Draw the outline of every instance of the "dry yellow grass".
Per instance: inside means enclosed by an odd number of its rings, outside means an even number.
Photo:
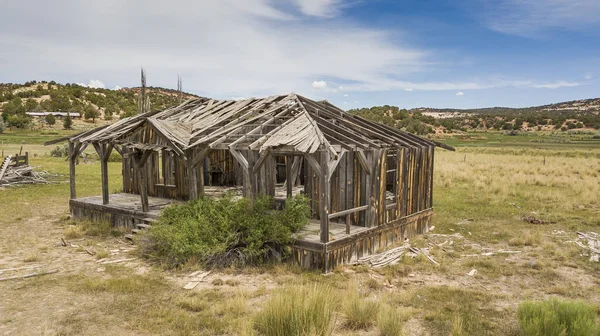
[[[546,165],[540,152],[529,149],[459,148],[457,152],[437,151],[434,193],[434,233],[461,234],[465,239],[452,238],[416,237],[410,240],[415,246],[431,248],[431,253],[442,265],[437,267],[424,258],[404,257],[399,265],[375,270],[364,267],[345,267],[327,277],[286,265],[260,269],[214,271],[201,287],[189,292],[181,288],[193,270],[184,268],[185,273],[167,272],[139,261],[128,266],[108,267],[101,273],[95,258],[76,248],[53,247],[60,237],[84,239],[78,245],[87,246],[101,255],[115,248],[118,240],[110,237],[115,232],[105,225],[93,226],[87,223],[64,227],[66,220],[58,220],[67,214],[68,184],[27,187],[1,193],[5,220],[1,219],[0,252],[22,262],[27,259],[60,260],[60,272],[53,275],[10,283],[0,283],[0,290],[7,297],[0,300],[2,323],[18,333],[27,334],[33,325],[42,325],[58,334],[143,334],[176,335],[213,334],[251,335],[257,332],[255,321],[277,325],[270,317],[293,315],[286,307],[290,295],[302,302],[302,295],[312,295],[313,286],[327,288],[326,295],[333,304],[325,310],[327,321],[320,321],[308,311],[296,319],[313,319],[325,334],[356,335],[356,331],[344,325],[348,318],[342,303],[356,291],[362,301],[378,303],[377,314],[366,316],[360,323],[361,333],[369,334],[494,335],[517,334],[516,308],[522,300],[543,298],[549,295],[584,300],[597,304],[600,300],[596,277],[599,265],[589,263],[579,247],[564,242],[573,238],[574,231],[595,231],[600,223],[599,150],[589,153],[570,149],[545,151]],[[99,166],[92,164],[78,166],[78,181],[82,196],[99,193]],[[35,165],[51,171],[66,173],[67,167],[62,159],[36,159]],[[482,248],[520,250],[521,254],[462,257],[483,252]],[[112,191],[119,186],[119,165],[110,165]],[[532,216],[555,224],[533,225],[520,220],[523,215]],[[64,296],[78,304],[68,309],[54,309],[64,304]],[[31,302],[43,295],[46,305],[31,306]],[[294,295],[296,283],[302,283],[304,289]],[[552,231],[565,231],[565,237],[552,235]],[[465,275],[474,267],[478,272],[474,277]],[[23,202],[30,202],[31,207],[16,207]],[[48,214],[28,222],[40,212]],[[452,240],[442,248],[434,244]],[[308,305],[322,302],[314,298]]]

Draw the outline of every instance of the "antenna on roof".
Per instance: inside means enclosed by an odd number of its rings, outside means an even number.
[[[180,104],[182,101],[183,96],[182,93],[182,80],[180,76],[178,75],[177,85],[177,89],[178,101]]]
[[[143,68],[141,68],[141,84],[140,93],[138,97],[138,106],[140,113],[140,114],[144,114],[150,110],[150,102],[149,98],[146,94],[146,76],[145,72]]]

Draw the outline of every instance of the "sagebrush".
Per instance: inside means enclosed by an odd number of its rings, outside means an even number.
[[[245,198],[237,199],[230,195],[218,199],[204,198],[181,205],[176,205],[166,208],[162,213],[157,222],[147,234],[140,239],[143,255],[155,258],[169,266],[174,267],[193,260],[211,266],[241,266],[249,264],[259,264],[282,257],[283,245],[292,242],[294,234],[306,225],[310,217],[310,211],[306,199],[300,196],[288,199],[283,210],[279,211],[273,210],[273,199],[268,197],[260,198],[253,201]]]

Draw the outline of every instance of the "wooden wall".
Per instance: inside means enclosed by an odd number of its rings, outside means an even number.
[[[323,244],[317,243],[307,244],[298,242],[290,247],[291,251],[291,262],[304,268],[313,269],[319,269],[326,273],[331,271],[338,265],[351,263],[365,256],[376,253],[382,249],[395,243],[402,242],[406,239],[427,232],[433,213],[434,212],[430,209],[412,215],[392,221],[384,225],[379,226],[349,237]]]
[[[371,187],[367,192],[367,175],[355,152],[347,152],[342,158],[336,169],[331,176],[330,214],[366,205],[370,201],[372,206],[370,223],[366,223],[365,211],[357,212],[351,216],[351,224],[361,226],[378,226],[399,218],[430,208],[432,204],[433,160],[434,147],[423,148],[404,148],[396,150],[377,150],[373,151]],[[304,165],[305,194],[311,199],[311,205],[315,218],[319,218],[319,179],[317,175],[309,165]],[[345,222],[345,216],[332,219],[332,221]]]

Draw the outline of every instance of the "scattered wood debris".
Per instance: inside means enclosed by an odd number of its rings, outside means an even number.
[[[32,273],[24,275],[15,276],[3,278],[0,278],[0,282],[3,281],[5,281],[19,279],[31,278],[32,277],[46,275],[56,273],[59,271],[57,270],[50,270],[50,271],[34,273]]]
[[[522,251],[502,250],[498,250],[496,251],[490,252],[486,252],[479,254],[464,254],[460,256],[463,257],[473,257],[486,256],[490,256],[498,254],[514,254],[521,253]]]
[[[43,265],[30,265],[32,266],[18,267],[16,268],[0,269],[0,274],[7,272],[23,270],[30,270],[43,267]]]
[[[97,261],[97,263],[102,264],[110,264],[126,262],[135,260],[138,258],[126,258],[124,259],[119,259],[113,260],[101,259]]]
[[[600,262],[600,244],[599,237],[598,233],[592,232],[585,233],[583,232],[577,232],[578,238],[573,242],[585,250],[589,251],[590,257],[589,262]],[[581,242],[585,242],[585,244]]]
[[[429,255],[429,248],[421,248],[411,247],[407,245],[397,247],[381,253],[367,256],[359,259],[350,265],[364,265],[368,266],[372,268],[377,268],[398,263],[401,259],[404,254],[406,254],[413,258],[421,254],[425,256],[429,261],[436,265],[439,265],[439,263]]]
[[[201,272],[203,271],[197,271],[189,275],[191,276],[188,276],[192,279],[184,286],[184,289],[186,289],[190,290],[194,288],[208,276],[211,272],[212,271]]]
[[[24,184],[45,184],[49,183],[43,176],[49,175],[49,173],[45,171],[36,172],[31,166],[27,165],[23,165],[19,166],[12,166],[4,167],[5,170],[3,175],[0,179],[0,186],[10,186]]]

